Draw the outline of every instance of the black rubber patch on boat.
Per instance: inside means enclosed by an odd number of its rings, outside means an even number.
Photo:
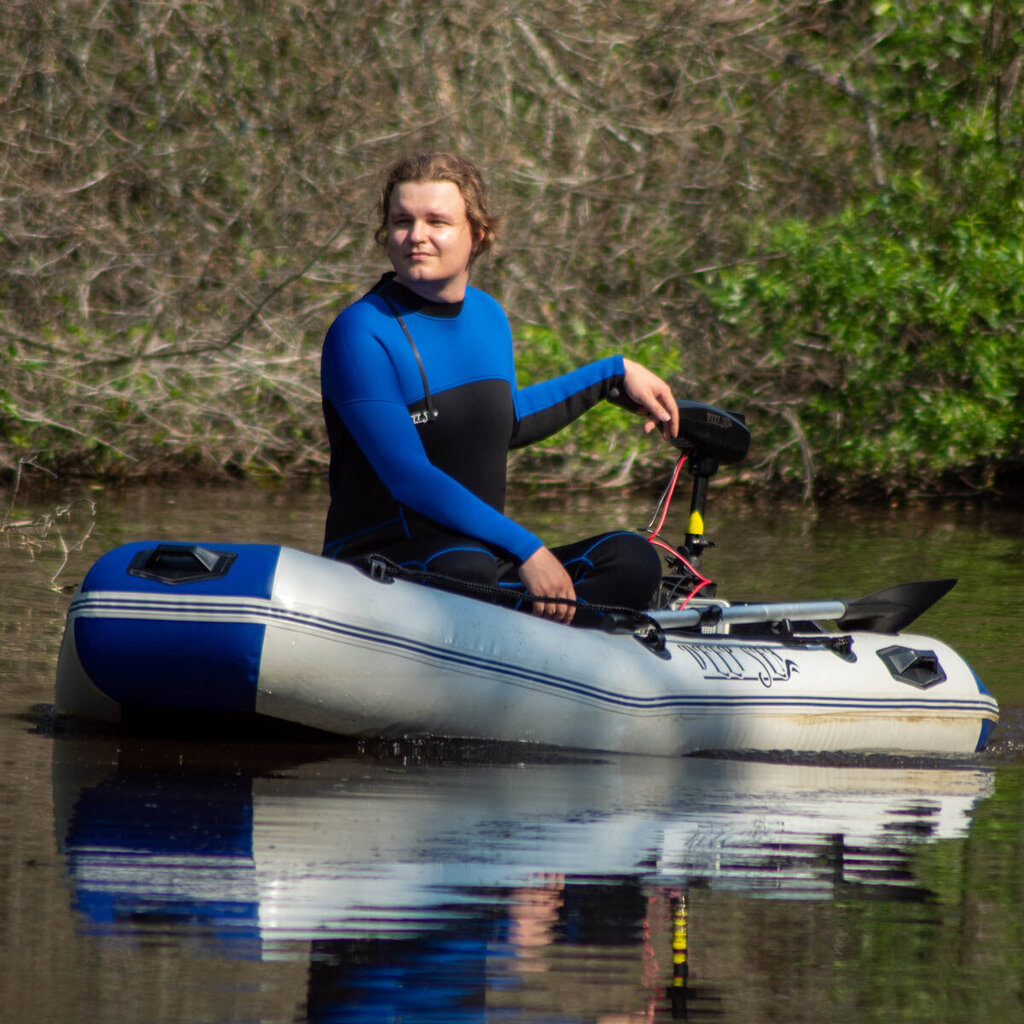
[[[237,557],[237,553],[214,551],[195,544],[160,544],[156,548],[139,551],[131,560],[127,572],[131,575],[171,585],[207,581],[224,577]]]
[[[899,645],[894,645],[878,651],[878,655],[895,679],[921,689],[925,689],[945,681],[947,677],[934,651],[913,649]]]

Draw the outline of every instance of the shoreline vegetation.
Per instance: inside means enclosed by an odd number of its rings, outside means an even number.
[[[15,489],[93,480],[116,485],[171,479],[237,480],[273,486],[325,478],[327,457],[318,385],[320,340],[333,315],[374,283],[386,260],[372,242],[376,171],[413,147],[461,150],[485,169],[507,220],[502,248],[477,266],[473,283],[495,294],[512,315],[523,383],[617,350],[663,372],[680,395],[744,412],[754,434],[751,455],[728,479],[799,499],[1009,496],[1024,466],[1024,9],[1009,0],[952,4],[807,0],[557,3],[382,0],[371,19],[348,3],[204,4],[12,0],[0,14],[0,253],[0,483]],[[516,487],[658,487],[670,456],[611,406],[512,461]]]

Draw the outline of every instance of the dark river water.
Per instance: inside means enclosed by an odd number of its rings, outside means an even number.
[[[913,628],[947,641],[965,655],[1003,707],[989,751],[959,760],[835,757],[688,758],[624,757],[477,744],[362,742],[289,733],[194,737],[103,732],[55,722],[51,708],[56,658],[71,590],[94,558],[119,543],[140,539],[269,541],[318,550],[324,494],[167,488],[115,494],[84,490],[60,517],[57,499],[10,503],[0,536],[0,1016],[2,1022],[302,1022],[588,1024],[682,1020],[728,1022],[1016,1022],[1024,1018],[1024,679],[1021,675],[1024,515],[955,509],[782,511],[765,504],[709,511],[708,534],[717,544],[703,563],[725,597],[752,599],[854,598],[906,580],[956,576],[961,582]],[[648,501],[616,495],[557,505],[534,502],[517,513],[552,542],[649,520]],[[666,533],[682,537],[686,502],[681,498]]]

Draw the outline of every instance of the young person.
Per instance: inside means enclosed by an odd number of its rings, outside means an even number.
[[[504,513],[508,451],[555,433],[604,398],[646,411],[648,431],[659,427],[667,439],[678,431],[678,409],[668,384],[639,364],[614,355],[555,379],[521,389],[516,384],[511,331],[505,313],[494,299],[468,284],[473,261],[494,245],[499,221],[490,211],[481,175],[472,163],[451,153],[410,155],[389,167],[381,180],[379,242],[385,245],[393,268],[371,291],[341,312],[327,331],[322,356],[323,407],[331,446],[330,501],[323,555],[347,561],[378,553],[400,564],[472,582],[524,588],[533,599],[533,612],[562,622],[593,625],[600,616],[582,609],[583,602],[645,608],[662,575],[659,555],[644,537],[626,532],[613,532],[554,549]]]

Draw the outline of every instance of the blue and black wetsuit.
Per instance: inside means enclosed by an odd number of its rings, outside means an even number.
[[[511,331],[503,310],[489,295],[469,287],[462,303],[432,304],[386,275],[377,287],[347,308],[334,320],[325,337],[322,364],[323,406],[331,448],[331,503],[325,531],[324,555],[348,561],[376,552],[397,562],[455,576],[493,583],[507,576],[543,545],[541,539],[505,515],[507,452],[553,434],[601,400],[618,396],[625,376],[621,356],[609,357],[544,383],[520,389],[516,384]],[[608,579],[599,596],[576,587],[581,600],[644,607],[660,577],[660,560],[645,539],[621,532],[584,542],[581,550],[557,554],[581,586],[609,557],[618,565],[625,556],[641,586]]]

